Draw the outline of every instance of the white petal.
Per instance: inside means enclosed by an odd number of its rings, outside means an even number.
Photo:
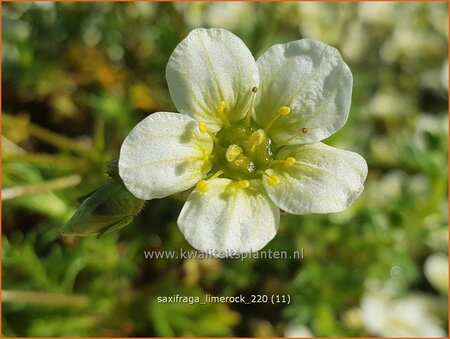
[[[279,224],[280,211],[271,201],[265,192],[260,180],[250,180],[250,186],[244,189],[237,187],[236,183],[228,179],[211,179],[208,192],[200,192],[196,189],[192,192],[182,210],[178,220],[178,224],[187,241],[195,248],[201,251],[212,254],[227,254],[257,251],[266,245],[276,234]]]
[[[213,142],[207,134],[200,134],[198,127],[198,122],[191,118],[182,114],[163,112],[157,112],[147,117],[136,126],[127,137],[123,143],[120,151],[119,166],[119,173],[126,187],[138,198],[146,200],[165,197],[174,193],[189,189],[207,173],[211,167],[210,161],[204,161],[204,153],[210,154],[213,147]]]
[[[264,186],[270,197],[278,207],[292,214],[323,213],[339,212],[347,208],[362,191],[367,174],[367,165],[365,160],[358,154],[328,146],[322,143],[316,143],[307,145],[287,146],[279,151],[277,158],[283,160],[289,157],[294,157],[297,161],[292,167],[286,167],[282,164],[273,166],[267,173],[278,176],[280,180],[278,185],[271,186],[264,179]]]
[[[258,102],[255,115],[255,120],[261,127],[265,127],[277,113],[280,106],[288,106],[291,110],[289,115],[279,118],[270,129],[269,134],[278,145],[290,145],[316,142],[326,138],[341,128],[346,122],[351,104],[352,82],[352,73],[336,49],[321,42],[308,39],[304,39],[285,44],[273,46],[262,55],[257,61],[259,69],[261,85],[258,94]]]
[[[435,253],[427,258],[424,264],[424,272],[426,277],[433,287],[444,293],[448,293],[449,281],[449,277],[448,256],[442,253]]]
[[[225,101],[225,114],[230,122],[241,120],[245,115],[249,107],[252,94],[252,88],[259,85],[259,77],[257,65],[250,51],[240,39],[228,31],[221,29],[207,29],[199,28],[194,30],[176,47],[169,60],[166,70],[166,76],[171,97],[179,112],[192,116],[198,120],[207,123],[213,132],[218,131],[224,124],[224,116],[218,113],[218,108],[221,102]]]

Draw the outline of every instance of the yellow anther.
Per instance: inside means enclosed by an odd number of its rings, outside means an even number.
[[[223,113],[226,107],[226,105],[225,101],[221,101],[219,105],[218,104],[218,109],[219,113]]]
[[[201,180],[197,183],[197,187],[196,185],[198,191],[203,193],[208,191],[208,182],[205,180]]]
[[[278,113],[282,116],[286,116],[290,113],[291,109],[287,106],[281,106],[278,111]]]
[[[284,165],[285,167],[289,167],[293,166],[296,162],[296,159],[292,157],[288,157],[288,158],[284,160]]]
[[[238,186],[243,189],[247,188],[251,185],[250,184],[248,180],[242,180],[238,182]]]
[[[281,106],[278,110],[278,114],[274,116],[270,122],[268,123],[264,129],[264,131],[268,132],[269,130],[276,121],[281,117],[282,117],[286,116],[290,114],[291,110],[288,106]]]
[[[211,138],[214,142],[218,142],[218,140],[213,133],[211,133],[208,129],[208,127],[206,123],[204,122],[200,122],[199,125],[199,131],[203,134],[207,133]]]
[[[267,179],[267,183],[272,186],[275,186],[279,184],[280,180],[278,176],[274,175],[270,175]]]
[[[226,159],[228,162],[232,162],[236,160],[242,153],[243,155],[243,149],[239,146],[235,144],[233,144],[229,146],[225,154]]]
[[[205,133],[209,132],[208,131],[208,128],[206,123],[202,122],[200,122],[199,125],[199,131],[204,134]]]

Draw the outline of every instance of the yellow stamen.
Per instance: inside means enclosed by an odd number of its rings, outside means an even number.
[[[203,147],[202,150],[202,160],[206,161],[209,160],[210,156],[210,155]]]
[[[213,176],[211,176],[208,180],[216,179],[214,178],[216,178],[223,174],[225,172],[222,170],[217,171]]]
[[[224,173],[222,170],[219,170],[212,176],[206,180],[201,180],[197,183],[196,187],[198,191],[203,193],[208,191],[208,183],[209,181],[218,177]]]
[[[280,117],[289,115],[291,111],[291,109],[287,106],[281,106],[278,111],[278,114],[273,117],[273,118],[267,125],[264,129],[264,131],[268,132],[268,131],[272,126]]]
[[[226,127],[231,125],[225,112],[226,106],[226,105],[225,101],[222,100],[217,107],[218,114],[220,115]]]
[[[288,157],[285,161],[284,159],[284,165],[285,167],[289,167],[293,166],[296,162],[296,159],[292,157]]]
[[[271,175],[264,171],[258,171],[258,173],[262,174],[262,175],[267,177],[267,183],[272,186],[278,185],[280,181],[279,177],[275,175]],[[278,161],[280,160],[276,160],[274,161]]]
[[[251,185],[250,184],[248,180],[242,180],[238,182],[238,186],[243,189],[247,188]]]
[[[199,124],[199,131],[203,134],[207,133],[208,132],[208,128],[206,124],[207,123],[201,122]]]
[[[213,141],[217,143],[218,141],[218,140],[213,133],[210,132],[206,123],[204,122],[200,122],[199,125],[199,131],[203,134],[207,133],[211,138]]]
[[[204,193],[208,191],[208,182],[205,180],[201,180],[197,183],[197,187],[196,185],[198,191]]]
[[[287,106],[283,106],[279,108],[278,113],[282,116],[286,116],[290,113],[291,109]]]
[[[229,146],[225,154],[225,156],[228,162],[232,162],[237,159],[236,158],[242,154],[243,154],[243,149],[239,146],[235,144],[233,144]]]
[[[267,179],[267,183],[272,186],[275,186],[279,184],[280,180],[278,176],[274,175],[270,175]]]
[[[220,114],[224,113],[226,106],[226,105],[225,101],[222,100],[218,106],[218,109],[219,113],[222,113]]]

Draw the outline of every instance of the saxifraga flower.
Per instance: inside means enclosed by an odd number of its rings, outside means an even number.
[[[308,39],[272,46],[256,62],[243,42],[225,29],[194,29],[176,48],[167,63],[166,76],[171,97],[179,113],[159,112],[152,114],[137,125],[126,138],[121,148],[119,162],[119,173],[129,191],[137,198],[147,200],[165,197],[194,187],[178,218],[178,225],[188,242],[197,249],[206,252],[227,253],[240,253],[260,250],[275,236],[279,225],[280,209],[293,214],[324,213],[338,212],[347,208],[362,191],[367,172],[367,164],[361,156],[355,153],[331,147],[320,142],[340,129],[347,120],[351,101],[352,73],[336,49],[321,42]]]

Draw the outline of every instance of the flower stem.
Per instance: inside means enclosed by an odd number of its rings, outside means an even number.
[[[89,305],[89,298],[85,296],[81,295],[54,293],[43,292],[25,291],[3,290],[2,293],[2,301],[6,303],[18,303],[37,304],[56,305],[72,307],[85,307]]]
[[[49,165],[66,167],[78,169],[84,169],[88,166],[85,160],[64,156],[60,156],[48,154],[8,154],[4,153],[3,156],[3,161],[27,163],[45,167],[49,166]]]
[[[2,201],[9,200],[24,196],[30,195],[34,195],[46,192],[57,190],[61,190],[67,188],[76,186],[80,183],[82,179],[80,175],[75,175],[59,178],[36,184],[29,185],[25,186],[17,186],[15,187],[2,189]]]
[[[30,134],[39,139],[48,143],[56,146],[63,149],[69,150],[84,156],[89,157],[93,156],[93,152],[86,146],[69,138],[65,137],[41,127],[30,123],[29,130]]]
[[[91,158],[95,157],[94,152],[86,145],[79,142],[43,128],[32,123],[29,123],[27,127],[29,134],[41,140],[57,147],[61,149],[69,150],[81,155]],[[20,120],[15,117],[10,115],[4,114],[2,117],[2,121],[6,124],[12,126]]]

